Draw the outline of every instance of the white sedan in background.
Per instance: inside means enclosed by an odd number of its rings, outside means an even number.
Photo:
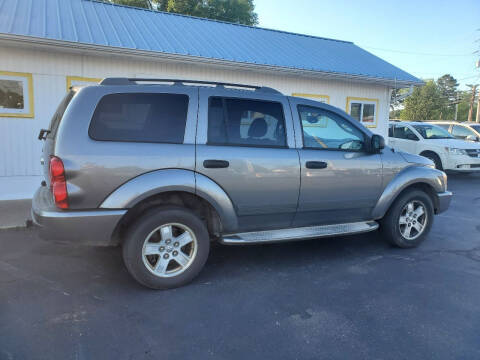
[[[422,122],[389,122],[389,146],[397,150],[424,156],[430,159],[434,162],[437,169],[461,172],[472,172],[480,171],[480,144],[456,139],[446,130],[438,126]]]

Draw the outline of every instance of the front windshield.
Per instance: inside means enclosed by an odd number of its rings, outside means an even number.
[[[420,133],[420,135],[425,139],[446,139],[453,138],[453,136],[445,130],[442,128],[438,126],[427,124],[416,124],[412,126]]]

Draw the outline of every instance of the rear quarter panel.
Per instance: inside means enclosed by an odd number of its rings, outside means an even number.
[[[54,153],[62,159],[65,167],[70,206],[71,209],[85,209],[98,207],[109,194],[129,180],[145,173],[160,169],[179,169],[194,170],[195,164],[195,130],[198,102],[198,90],[192,87],[184,86],[163,86],[151,85],[147,87],[131,85],[132,86],[98,86],[88,87],[80,90],[70,105],[58,130]],[[97,104],[104,95],[115,93],[143,93],[172,93],[185,94],[189,96],[189,100],[184,144],[147,143],[131,142],[97,141],[90,138],[88,134],[89,125]]]

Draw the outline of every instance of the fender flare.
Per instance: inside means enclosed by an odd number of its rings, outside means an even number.
[[[171,192],[175,191],[186,192],[197,195],[209,203],[217,212],[220,218],[224,230],[229,231],[235,231],[238,226],[237,216],[232,201],[221,187],[209,178],[190,170],[178,169],[164,169],[150,172],[140,175],[130,180],[123,184],[114,191],[101,203],[100,208],[109,209],[128,209],[151,196],[166,192]]]
[[[417,184],[425,184],[431,187],[435,193],[440,193],[446,191],[446,182],[447,178],[445,173],[441,171],[427,167],[419,166],[409,166],[398,173],[385,188],[372,212],[373,219],[379,219],[383,217],[401,192],[408,187]]]

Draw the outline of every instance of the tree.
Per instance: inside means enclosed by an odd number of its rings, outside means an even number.
[[[400,116],[404,120],[429,120],[438,119],[441,113],[446,107],[447,102],[443,97],[437,85],[434,81],[428,81],[424,87],[416,87],[411,95],[404,101],[405,107]]]
[[[113,3],[121,5],[125,5],[129,6],[136,7],[151,9],[151,2],[148,0],[111,0],[108,2],[113,2]]]
[[[455,112],[455,104],[458,96],[457,89],[459,85],[456,79],[449,74],[446,74],[437,79],[437,86],[440,93],[446,103],[445,106],[445,113],[439,113],[439,119],[453,119]]]
[[[156,8],[157,10],[205,18],[213,19],[222,21],[254,26],[258,24],[258,16],[254,11],[254,5],[253,0],[106,0],[118,4],[147,8]]]

